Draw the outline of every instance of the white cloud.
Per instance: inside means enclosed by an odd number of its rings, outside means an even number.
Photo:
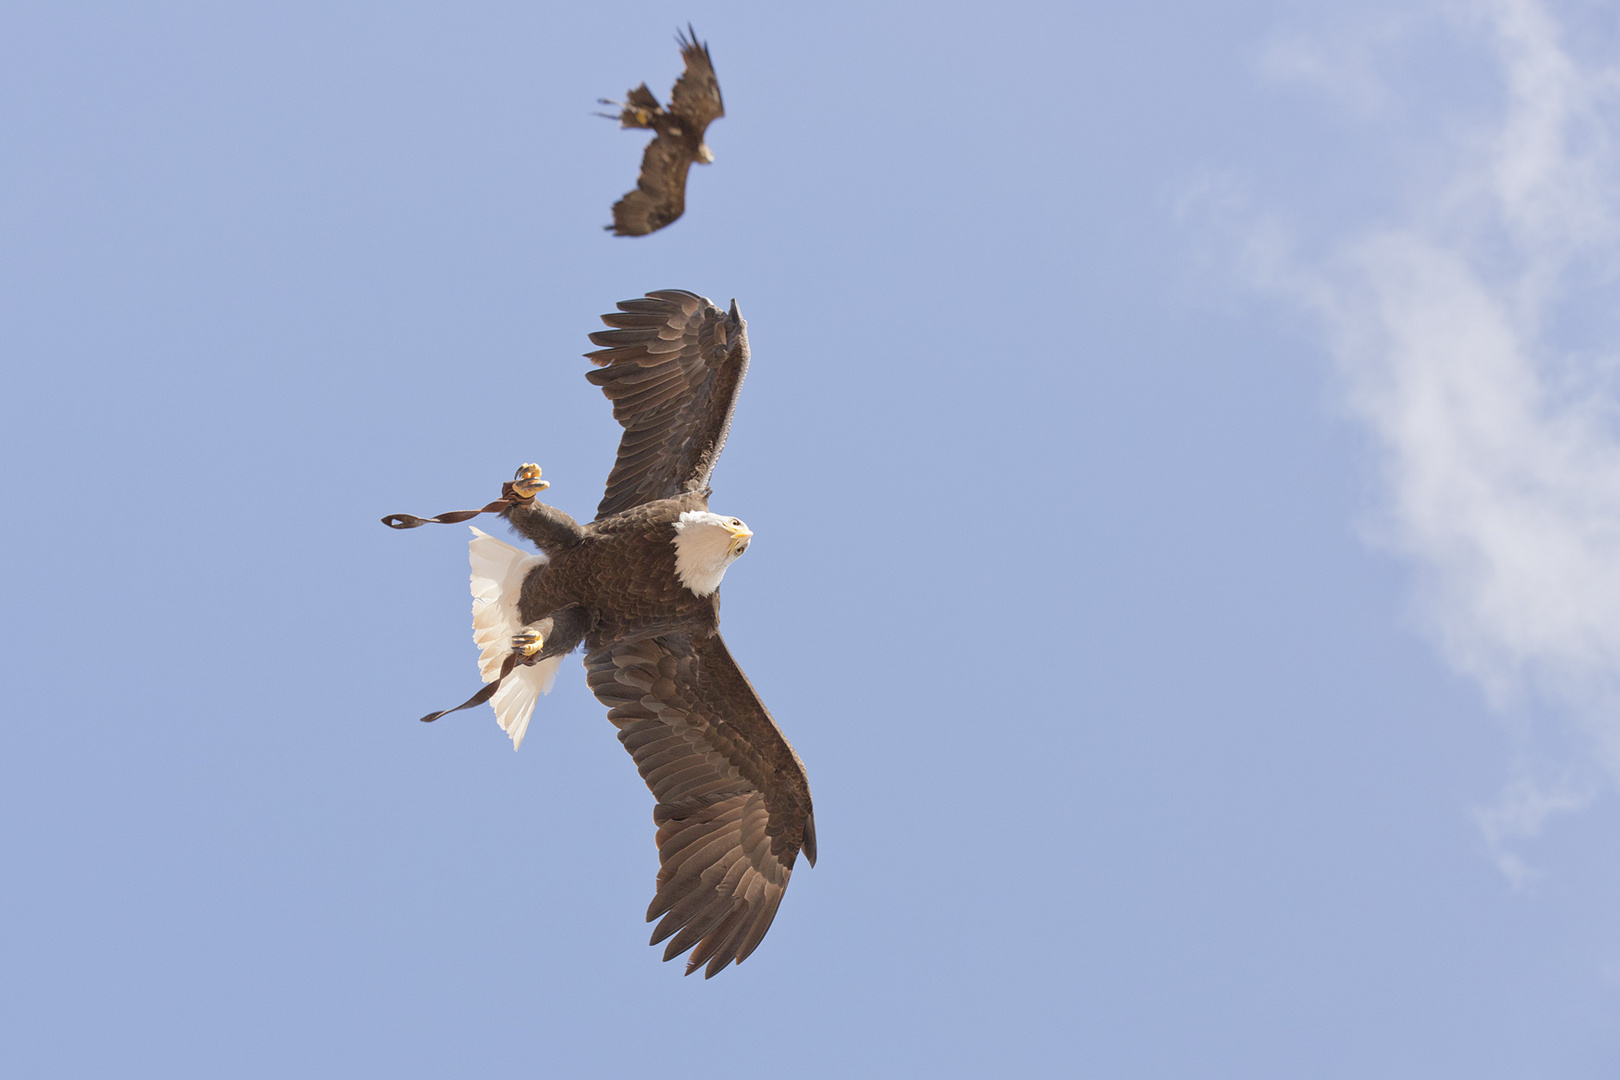
[[[1447,175],[1414,200],[1404,220],[1350,236],[1314,265],[1278,253],[1273,239],[1255,261],[1263,278],[1323,316],[1344,373],[1352,409],[1373,434],[1382,456],[1385,497],[1375,530],[1379,542],[1408,559],[1418,574],[1421,610],[1451,664],[1476,679],[1499,708],[1535,698],[1571,717],[1588,757],[1620,778],[1620,411],[1613,388],[1614,355],[1563,346],[1557,327],[1575,289],[1610,282],[1620,254],[1620,175],[1615,156],[1617,71],[1582,65],[1567,50],[1554,17],[1536,0],[1498,0],[1472,9],[1463,32],[1481,32],[1501,70],[1503,109],[1488,128],[1454,138]],[[1538,782],[1527,767],[1495,806],[1475,815],[1500,867],[1516,884],[1529,885],[1535,874],[1507,845],[1536,836],[1550,816],[1584,806],[1592,793],[1565,778]],[[1332,78],[1336,67],[1325,61],[1299,69],[1316,79]],[[1346,95],[1363,96],[1357,60]],[[1272,56],[1316,56],[1294,44]]]
[[[1595,793],[1591,786],[1566,782],[1550,785],[1523,777],[1508,785],[1495,807],[1476,809],[1474,817],[1490,848],[1497,867],[1516,888],[1528,890],[1543,876],[1508,847],[1510,843],[1531,839],[1539,835],[1548,820],[1556,814],[1575,812],[1590,803]]]
[[[1259,54],[1257,66],[1261,74],[1277,83],[1306,85],[1332,98],[1360,116],[1372,116],[1391,106],[1394,97],[1380,72],[1380,62],[1389,46],[1407,34],[1413,20],[1409,12],[1362,13],[1359,21],[1340,27],[1331,44],[1305,34],[1282,35],[1269,41]]]

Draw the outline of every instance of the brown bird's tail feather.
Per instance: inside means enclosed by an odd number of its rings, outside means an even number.
[[[595,114],[611,119],[619,120],[621,128],[635,128],[650,129],[655,127],[654,118],[663,114],[664,110],[649,88],[644,83],[628,92],[626,101],[619,102],[608,99],[599,99],[601,104],[619,106],[621,110],[617,115],[605,113]]]

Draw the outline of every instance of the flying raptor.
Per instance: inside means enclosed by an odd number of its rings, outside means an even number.
[[[645,151],[636,187],[613,205],[614,224],[604,227],[623,237],[653,233],[678,219],[684,213],[687,176],[693,162],[711,163],[715,158],[703,138],[710,122],[724,115],[723,102],[706,43],[699,45],[690,24],[686,34],[676,36],[686,68],[673,87],[670,107],[666,111],[644,83],[628,92],[625,103],[601,98],[601,104],[621,106],[618,115],[598,114],[619,120],[621,128],[653,129],[657,134]]]
[[[538,696],[549,691],[563,657],[583,645],[587,680],[654,796],[660,869],[647,920],[659,919],[651,944],[667,940],[666,961],[691,948],[686,974],[706,965],[706,978],[752,954],[771,924],[799,853],[814,865],[816,853],[813,809],[805,769],[719,634],[719,586],[729,567],[748,549],[753,534],[740,519],[709,510],[710,482],[750,359],[745,326],[734,300],[728,312],[690,291],[664,290],[620,303],[590,339],[602,349],[586,354],[598,367],[586,376],[605,392],[625,433],[594,520],[583,524],[534,497],[548,486],[536,465],[525,464],[488,507],[425,518],[393,514],[383,522],[399,529],[497,512],[540,549],[528,553],[474,529],[471,550],[474,632],[485,687],[459,709],[488,700],[516,749],[522,741]]]

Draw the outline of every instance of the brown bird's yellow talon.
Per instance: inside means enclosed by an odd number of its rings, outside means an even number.
[[[527,629],[512,638],[512,648],[526,658],[533,656],[544,648],[544,636],[537,631],[532,629]]]
[[[534,463],[524,463],[516,472],[513,484],[513,492],[521,498],[528,499],[533,497],[550,486],[548,482],[540,479],[542,468]]]

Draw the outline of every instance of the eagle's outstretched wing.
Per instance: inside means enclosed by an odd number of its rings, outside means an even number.
[[[734,301],[728,314],[705,298],[683,290],[661,290],[618,304],[619,311],[601,316],[612,329],[590,334],[591,342],[606,347],[585,355],[601,368],[587,373],[587,379],[604,389],[625,432],[597,514],[597,520],[643,503],[706,488],[727,437],[735,402],[750,360],[745,327]]]
[[[655,232],[679,218],[684,212],[685,188],[689,171],[695,159],[690,144],[678,137],[661,130],[646,148],[636,188],[625,194],[612,208],[614,223],[609,228],[618,236],[640,236]]]
[[[816,852],[812,805],[804,768],[720,638],[675,634],[611,644],[587,654],[588,681],[657,801],[654,812],[660,867],[647,921],[662,917],[651,938],[653,945],[674,935],[665,952],[666,961],[691,948],[686,974],[706,964],[706,979],[733,961],[744,961],[768,931],[801,849],[813,866]]]
[[[722,97],[706,44],[697,42],[695,33],[689,24],[686,34],[677,36],[686,68],[673,87],[670,112],[679,117],[683,124],[696,129],[700,139],[712,121],[725,115]]]

